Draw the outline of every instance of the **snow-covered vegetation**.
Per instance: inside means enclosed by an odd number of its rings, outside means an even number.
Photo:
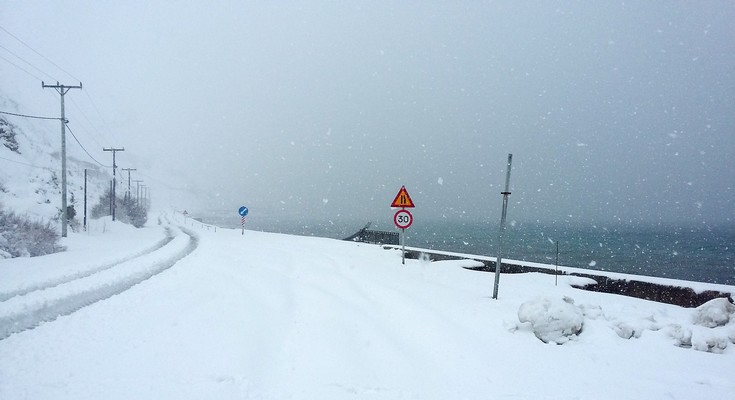
[[[2,114],[0,118],[0,156],[2,164],[0,171],[0,258],[29,257],[52,253],[60,250],[64,247],[58,242],[61,218],[61,195],[59,141],[52,140],[59,137],[59,121],[40,121],[17,116]],[[83,230],[83,214],[85,185],[84,176],[87,171],[87,200],[90,207],[97,205],[102,209],[95,217],[110,215],[104,194],[109,191],[110,172],[102,165],[80,160],[87,159],[78,146],[68,146],[67,169],[68,204],[67,208],[70,230]],[[122,219],[136,226],[143,226],[146,220],[147,208],[128,199],[120,199]],[[19,112],[19,105],[0,90],[0,104],[6,112]]]
[[[26,216],[22,216],[6,211],[0,204],[0,259],[15,257],[27,257],[38,256],[53,253],[64,249],[58,243],[59,236],[54,226],[49,222],[35,221]]]

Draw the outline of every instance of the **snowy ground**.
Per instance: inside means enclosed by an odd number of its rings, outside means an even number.
[[[718,399],[735,398],[735,312],[726,303],[710,304],[707,310],[688,309],[631,298],[571,289],[569,277],[561,278],[558,287],[550,276],[535,274],[501,275],[499,300],[492,300],[492,275],[461,269],[474,261],[433,262],[412,260],[401,266],[399,252],[365,244],[257,232],[180,226],[183,220],[166,215],[139,231],[110,221],[96,221],[93,232],[67,237],[68,252],[37,258],[0,261],[0,334],[0,399],[451,399]]]

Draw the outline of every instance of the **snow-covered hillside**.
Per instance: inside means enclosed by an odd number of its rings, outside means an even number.
[[[0,329],[0,398],[7,399],[344,399],[476,399],[499,398],[528,399],[726,399],[735,394],[735,314],[728,302],[717,301],[697,310],[625,297],[582,291],[569,286],[579,278],[563,277],[557,287],[546,274],[501,275],[499,300],[491,300],[492,275],[463,269],[475,261],[436,262],[409,260],[402,266],[400,252],[371,245],[326,239],[214,228],[199,224],[183,226],[185,220],[170,213],[149,219],[149,226],[137,231],[106,219],[96,221],[88,234],[72,233],[64,242],[69,251],[42,257],[0,261]]]
[[[40,120],[4,114],[0,114],[0,127],[6,132],[7,138],[0,138],[0,205],[16,213],[58,222],[61,209],[61,161],[60,157],[61,139],[59,120]],[[87,169],[88,181],[87,188],[88,208],[96,204],[100,196],[109,186],[112,171],[92,161],[75,141],[71,133],[67,131],[67,165],[68,205],[74,205],[79,219],[83,213],[84,191],[84,170]],[[23,114],[28,112],[0,90],[0,109],[4,111]],[[12,140],[18,145],[11,145]]]

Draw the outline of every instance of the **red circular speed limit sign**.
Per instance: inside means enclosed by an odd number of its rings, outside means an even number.
[[[401,229],[405,229],[410,227],[413,221],[412,214],[407,210],[403,209],[396,212],[394,216],[394,222],[397,227]]]

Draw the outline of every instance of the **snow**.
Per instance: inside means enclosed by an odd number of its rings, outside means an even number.
[[[64,243],[68,252],[41,257],[0,261],[0,327],[10,334],[0,340],[0,399],[289,399],[382,399],[511,398],[515,399],[732,398],[735,388],[735,321],[730,304],[717,300],[694,309],[571,288],[583,278],[560,276],[558,286],[544,274],[501,275],[498,300],[491,299],[492,275],[463,269],[479,262],[408,260],[402,265],[399,251],[378,246],[318,238],[224,229],[206,230],[197,225],[182,226],[185,220],[170,213],[149,219],[149,225],[139,231],[109,220],[96,221],[92,233],[71,233]],[[550,336],[544,344],[537,332]],[[54,309],[60,316],[41,311]]]
[[[694,317],[694,324],[710,328],[715,328],[729,324],[731,318],[735,318],[735,306],[726,299],[715,299],[697,308]]]
[[[521,323],[529,323],[535,336],[545,343],[563,344],[576,337],[582,330],[584,319],[582,310],[578,307],[574,305],[574,300],[568,297],[564,297],[560,299],[546,297],[536,299],[523,303],[518,310],[518,318]]]

